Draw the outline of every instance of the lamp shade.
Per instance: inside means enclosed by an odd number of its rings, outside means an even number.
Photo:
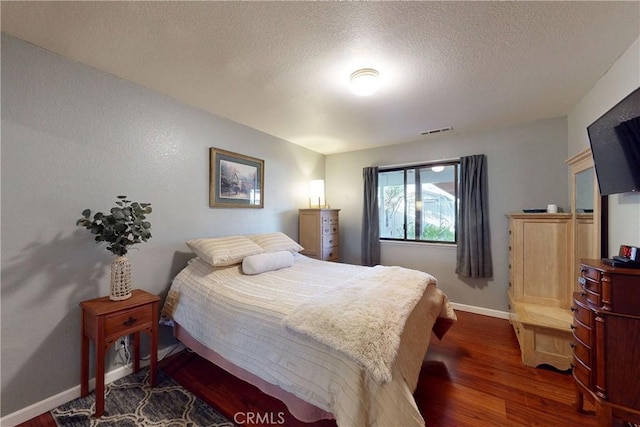
[[[325,206],[325,199],[324,180],[318,179],[320,180],[314,180],[310,181],[309,186],[309,192],[310,206],[320,208]]]

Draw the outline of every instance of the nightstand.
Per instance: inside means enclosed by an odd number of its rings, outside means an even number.
[[[82,309],[81,396],[86,396],[89,392],[89,341],[93,340],[95,345],[96,361],[96,384],[95,388],[96,402],[95,417],[101,417],[104,412],[104,380],[105,354],[110,346],[120,337],[133,334],[133,373],[138,372],[140,365],[140,332],[145,332],[149,334],[151,339],[150,358],[150,385],[155,387],[156,381],[158,332],[159,297],[142,290],[133,290],[131,297],[125,300],[117,301],[110,300],[108,296],[86,301],[79,303]]]

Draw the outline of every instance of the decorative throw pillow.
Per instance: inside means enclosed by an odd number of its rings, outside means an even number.
[[[215,267],[239,264],[245,257],[265,252],[258,244],[243,236],[228,236],[230,237],[210,238],[200,238],[187,241],[186,243],[196,254],[199,258]]]
[[[304,248],[285,234],[281,232],[276,232],[272,233],[268,233],[248,236],[251,240],[260,246],[266,252],[288,251],[293,253],[302,251]]]
[[[293,266],[294,261],[293,254],[288,251],[280,251],[276,252],[269,252],[245,257],[242,263],[242,269],[245,275],[255,275],[269,271],[273,271]]]

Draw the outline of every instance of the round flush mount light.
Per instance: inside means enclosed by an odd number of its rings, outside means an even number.
[[[350,85],[352,92],[360,96],[367,96],[371,95],[377,91],[379,87],[379,73],[377,70],[370,68],[363,68],[352,73],[350,79]]]

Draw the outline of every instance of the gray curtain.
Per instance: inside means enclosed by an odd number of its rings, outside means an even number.
[[[364,187],[364,200],[362,226],[361,257],[361,264],[367,266],[374,266],[380,263],[379,224],[378,195],[378,167],[368,167],[363,169]]]
[[[479,278],[492,277],[492,263],[489,228],[487,176],[486,155],[475,155],[460,158],[460,203],[457,251],[457,262],[455,272],[462,277]]]

